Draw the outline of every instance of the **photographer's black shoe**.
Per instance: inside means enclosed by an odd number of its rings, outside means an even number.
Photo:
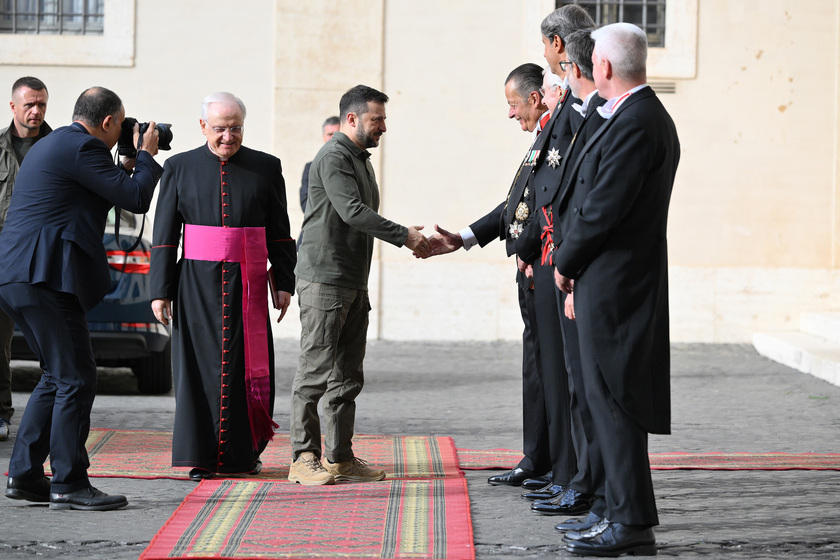
[[[25,480],[15,477],[9,477],[7,481],[7,487],[5,491],[5,497],[12,499],[25,500],[32,502],[45,503],[50,501],[50,480],[46,476],[29,480]]]
[[[68,509],[95,511],[103,511],[117,509],[126,506],[128,502],[125,496],[119,495],[109,495],[92,487],[71,492],[63,493],[50,493],[49,499],[50,503],[50,509],[61,510],[70,510]]]

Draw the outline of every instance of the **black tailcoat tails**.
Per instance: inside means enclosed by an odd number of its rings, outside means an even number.
[[[600,497],[591,510],[598,515],[603,515],[604,480],[603,463],[597,441],[592,439],[592,419],[585,397],[583,382],[579,344],[576,321],[567,318],[565,314],[566,294],[555,289],[559,317],[563,338],[567,370],[569,379],[570,407],[572,422],[572,433],[577,461],[577,472],[569,484],[575,491]],[[605,100],[595,94],[589,99],[586,117],[577,129],[562,161],[560,173],[559,187],[552,202],[552,212],[555,222],[552,233],[553,246],[559,246],[562,240],[561,234],[562,224],[569,216],[557,204],[568,185],[568,173],[588,140],[600,127],[605,121],[595,109],[604,104]]]
[[[647,433],[670,433],[670,370],[666,228],[670,196],[680,155],[678,138],[673,121],[649,86],[629,96],[607,122],[590,138],[570,173],[569,189],[564,193],[559,205],[568,204],[570,219],[554,255],[556,269],[565,276],[576,279],[574,295],[586,396],[594,420],[596,437],[601,444],[606,476],[607,517],[611,521],[639,525],[658,524],[647,455]]]
[[[152,299],[173,299],[173,368],[176,398],[176,409],[173,436],[173,466],[201,468],[212,472],[239,473],[250,471],[266,442],[256,452],[252,447],[251,429],[247,412],[242,311],[242,277],[239,263],[184,259],[178,260],[178,249],[184,224],[224,227],[265,227],[268,258],[273,267],[276,289],[294,293],[295,244],[290,235],[284,184],[280,159],[242,146],[227,162],[222,162],[205,146],[169,158],[165,164],[156,212],[151,265]],[[274,391],[274,363],[270,323],[267,332],[269,353],[270,405],[273,411]]]

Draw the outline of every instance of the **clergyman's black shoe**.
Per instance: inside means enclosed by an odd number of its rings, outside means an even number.
[[[124,495],[109,495],[93,487],[88,487],[77,491],[62,493],[50,493],[50,509],[61,510],[67,510],[71,509],[78,510],[103,511],[117,509],[125,506],[129,503]]]
[[[595,500],[595,496],[581,493],[571,488],[567,488],[562,494],[551,500],[543,501],[535,501],[531,506],[531,510],[542,515],[580,515],[589,512]]]
[[[648,526],[633,526],[615,522],[609,522],[604,530],[596,535],[590,537],[584,536],[578,540],[568,542],[566,546],[567,551],[577,554],[583,555],[609,557],[617,557],[623,554],[642,555],[656,555],[657,551],[653,528]]]
[[[534,473],[524,470],[518,467],[501,474],[488,477],[488,483],[492,485],[520,486],[523,481],[533,476]]]
[[[528,490],[536,490],[542,488],[551,483],[552,473],[551,471],[546,474],[538,477],[533,478],[529,478],[522,482],[521,487]]]
[[[189,479],[193,481],[198,482],[205,479],[213,478],[214,475],[215,474],[205,469],[199,468],[192,468],[189,473]]]
[[[555,529],[562,532],[576,531],[577,532],[583,532],[589,529],[599,522],[602,518],[601,515],[594,513],[590,511],[585,518],[575,518],[569,519],[556,525]]]
[[[556,498],[564,492],[565,488],[561,485],[559,485],[550,483],[539,489],[520,494],[523,499],[532,501],[537,500],[550,500]]]
[[[5,497],[13,499],[26,500],[31,502],[46,503],[50,501],[50,480],[44,476],[43,477],[27,480],[22,479],[15,477],[9,477],[7,481],[7,487],[5,491]]]

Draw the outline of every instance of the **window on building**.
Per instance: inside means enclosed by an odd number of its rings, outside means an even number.
[[[556,7],[560,7],[568,4],[577,4],[585,8],[593,18],[598,27],[617,22],[627,22],[637,25],[647,33],[649,47],[665,47],[665,16],[667,0],[557,0]]]
[[[43,34],[102,35],[104,31],[104,0],[0,0],[0,33],[19,34]]]

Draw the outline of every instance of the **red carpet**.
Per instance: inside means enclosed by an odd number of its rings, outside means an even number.
[[[184,501],[142,554],[139,560],[156,560],[174,558],[249,559],[263,558],[310,559],[432,559],[471,560],[475,558],[466,482],[462,477],[430,480],[387,480],[376,483],[307,487],[280,481],[208,480],[202,482]]]
[[[654,453],[650,454],[651,468],[657,470],[690,469],[721,470],[840,470],[840,454],[790,453],[724,453],[720,452],[704,453]]]
[[[105,430],[91,430],[87,443],[91,466],[87,474],[96,477],[161,478],[188,479],[189,468],[171,468],[171,432]],[[374,436],[358,435],[353,438],[355,454],[373,466],[384,469],[389,479],[414,479],[460,477],[453,439],[446,437],[412,436]],[[291,451],[288,434],[278,434],[262,454],[263,469],[260,475],[246,477],[250,479],[286,479],[291,458]]]
[[[384,469],[389,479],[415,479],[460,477],[462,470],[507,470],[517,465],[522,456],[520,452],[508,449],[475,450],[471,449],[455,449],[452,439],[447,437],[415,436],[385,436],[359,435],[354,437],[354,451],[372,465]],[[171,468],[171,432],[165,432],[95,429],[90,432],[87,444],[91,464],[89,475],[94,477],[161,478],[188,479],[189,468]],[[840,470],[840,454],[794,453],[694,453],[650,453],[651,469],[658,470],[694,469],[703,470]],[[247,479],[283,479],[287,478],[291,452],[287,434],[278,434],[262,454],[263,472]],[[49,461],[45,467],[49,475]]]
[[[840,454],[790,453],[724,453],[720,452],[700,453],[650,453],[651,470],[695,469],[700,470],[840,470]],[[457,449],[460,468],[466,470],[506,470],[515,467],[522,457],[521,452],[505,449],[477,450]]]

